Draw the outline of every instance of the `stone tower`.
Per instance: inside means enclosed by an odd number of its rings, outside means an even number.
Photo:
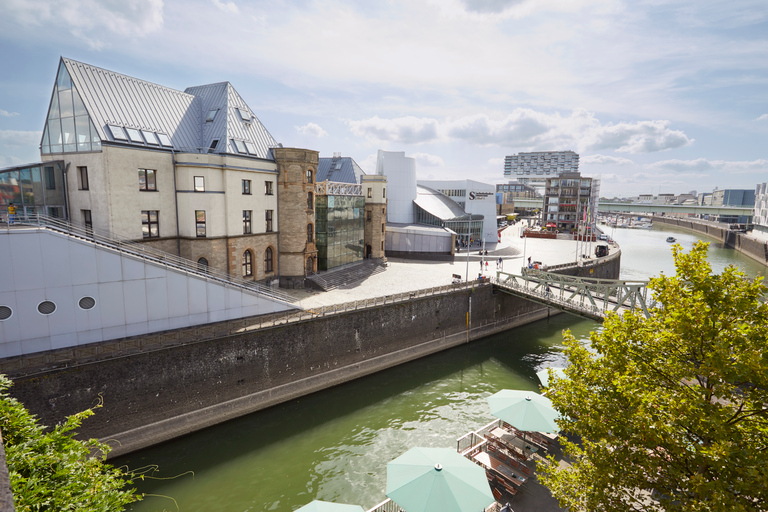
[[[386,190],[387,182],[386,176],[380,175],[365,175],[361,177],[362,191],[365,198],[365,226],[364,237],[365,245],[364,258],[385,258],[385,243],[387,208]]]
[[[316,171],[318,163],[319,153],[313,150],[279,147],[272,150],[278,166],[278,243],[280,286],[286,288],[303,288],[305,276],[310,272],[317,272],[317,251],[315,243],[315,213],[314,208]]]

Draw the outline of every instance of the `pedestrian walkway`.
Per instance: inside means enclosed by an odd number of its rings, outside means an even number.
[[[456,254],[452,261],[430,261],[395,258],[389,258],[386,271],[373,275],[362,281],[324,292],[309,290],[286,290],[299,299],[303,308],[308,309],[361,300],[451,284],[455,273],[463,279],[474,280],[480,274],[488,277],[496,275],[497,268],[496,261],[501,257],[503,265],[498,269],[517,273],[527,262],[527,256],[548,266],[562,264],[576,261],[578,243],[570,240],[560,240],[520,238],[520,228],[516,225],[502,231],[501,241],[492,250],[488,250],[488,256],[479,254],[480,249],[474,247],[467,256],[466,251]]]

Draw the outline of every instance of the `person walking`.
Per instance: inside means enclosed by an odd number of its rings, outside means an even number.
[[[12,202],[8,205],[7,211],[8,209],[8,224],[11,225],[15,223],[16,208]]]

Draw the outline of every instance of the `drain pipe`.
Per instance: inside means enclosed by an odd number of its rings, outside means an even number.
[[[177,256],[181,258],[180,249],[180,232],[178,198],[178,193],[176,173],[176,167],[175,150],[171,147],[172,157],[173,178],[174,188],[174,200],[176,223]]]

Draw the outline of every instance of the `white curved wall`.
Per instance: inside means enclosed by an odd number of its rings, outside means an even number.
[[[48,231],[31,228],[11,230],[0,235],[0,305],[12,309],[11,317],[0,321],[0,358],[80,345],[101,341],[285,310],[292,307],[250,292],[167,267]],[[56,304],[56,310],[47,316],[38,312],[38,305],[45,300]],[[77,305],[82,297],[93,297],[96,306],[86,311]]]
[[[404,152],[394,152],[379,150],[377,158],[376,174],[387,176],[387,222],[409,224],[414,222],[414,210],[413,201],[417,198],[416,183],[416,174],[415,159],[406,157]]]

